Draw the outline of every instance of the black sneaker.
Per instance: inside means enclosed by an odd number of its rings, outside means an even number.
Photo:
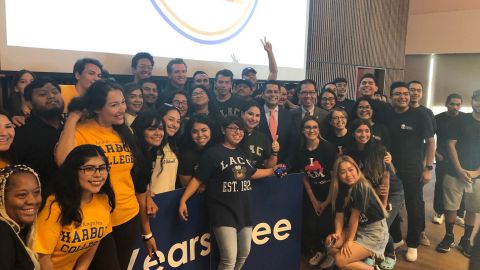
[[[452,234],[446,234],[443,239],[438,245],[436,248],[436,251],[442,253],[446,253],[450,251],[451,247],[455,246],[454,245],[454,235]]]
[[[462,254],[468,258],[470,258],[471,248],[470,240],[463,237],[462,237],[457,247],[462,253]]]

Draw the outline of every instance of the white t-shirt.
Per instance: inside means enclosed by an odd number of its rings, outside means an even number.
[[[161,156],[157,156],[154,166],[151,178],[151,185],[150,190],[153,195],[170,191],[174,190],[176,181],[178,165],[178,159],[174,152],[170,148],[169,144],[166,144],[163,149],[164,155],[162,172],[160,164],[161,160]]]

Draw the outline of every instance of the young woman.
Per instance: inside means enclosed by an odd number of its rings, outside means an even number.
[[[190,98],[192,105],[190,108],[190,116],[198,115],[201,114],[206,116],[213,125],[212,127],[212,136],[215,142],[222,140],[222,136],[219,125],[221,118],[218,110],[213,99],[210,98],[208,91],[203,85],[195,85],[191,87]]]
[[[45,206],[38,216],[36,230],[34,249],[38,254],[42,270],[56,269],[88,269],[101,240],[112,231],[110,214],[115,207],[115,198],[108,173],[109,169],[108,160],[103,150],[98,146],[87,144],[74,148],[67,156],[64,162],[59,169],[53,186],[53,192],[47,199]]]
[[[69,106],[69,114],[55,151],[55,158],[58,165],[62,164],[70,151],[76,146],[86,144],[92,144],[100,146],[105,152],[108,158],[110,167],[110,177],[113,190],[115,191],[115,209],[111,215],[112,219],[112,237],[105,237],[100,243],[91,267],[98,269],[109,269],[116,266],[107,265],[112,261],[116,261],[111,257],[116,255],[121,269],[126,269],[128,265],[130,256],[135,246],[136,237],[140,232],[138,213],[146,209],[139,210],[139,201],[145,200],[146,190],[148,174],[143,167],[145,163],[144,158],[137,146],[133,135],[125,124],[124,117],[126,106],[121,86],[111,81],[100,80],[93,83],[82,97],[72,100]],[[85,111],[87,119],[79,123]]]
[[[335,213],[335,232],[327,237],[326,242],[327,246],[332,246],[331,252],[335,260],[336,265],[341,269],[376,269],[376,266],[369,265],[362,261],[366,258],[371,257],[382,257],[388,240],[388,229],[385,218],[387,214],[379,198],[370,183],[365,177],[356,163],[350,156],[342,155],[334,163],[331,189],[332,203],[332,208]],[[345,218],[348,220],[348,226],[344,226]]]
[[[132,122],[134,121],[138,113],[142,110],[143,104],[143,93],[141,88],[138,84],[134,83],[129,83],[124,86],[124,95],[126,103],[125,123],[129,128]]]
[[[337,154],[340,155],[344,153],[348,149],[352,146],[352,138],[349,131],[347,128],[348,113],[342,108],[338,107],[332,109],[325,119],[324,126],[322,129],[322,135],[324,135],[326,140],[330,142],[335,146]]]
[[[23,96],[23,92],[26,86],[32,82],[35,78],[34,74],[30,71],[26,70],[20,70],[13,76],[10,89],[10,94],[7,105],[7,109],[11,115],[25,117],[29,115],[31,110],[27,105]]]
[[[215,143],[212,138],[212,129],[213,125],[206,116],[201,114],[191,117],[186,127],[187,137],[183,148],[181,152],[178,173],[182,186],[186,187],[195,174],[203,152]]]
[[[14,154],[10,148],[13,142],[15,135],[15,130],[14,125],[11,121],[9,116],[7,113],[0,109],[0,168],[5,167],[15,161]]]
[[[295,171],[300,171],[304,172],[304,188],[305,192],[304,197],[303,213],[302,248],[305,254],[310,257],[309,264],[314,266],[319,264],[326,254],[326,250],[323,242],[327,235],[333,232],[333,216],[331,211],[329,193],[331,178],[330,174],[335,158],[335,150],[333,145],[325,140],[320,135],[320,124],[317,118],[313,116],[308,116],[303,119],[301,124],[302,130],[301,147],[294,160],[293,167]],[[321,268],[323,269],[331,267],[333,263],[333,259],[329,257],[322,263]]]
[[[321,108],[329,112],[335,107],[337,99],[335,92],[334,92],[331,90],[326,90],[322,92],[321,92],[318,98],[319,98],[318,103],[320,107]]]
[[[357,119],[351,123],[351,128],[354,139],[354,146],[347,152],[357,163],[365,176],[370,182],[375,189],[384,207],[388,210],[389,214],[386,220],[389,228],[403,206],[404,197],[402,181],[395,175],[395,171],[391,162],[391,156],[383,144],[374,139],[369,121]],[[385,269],[393,269],[396,263],[395,251],[393,245],[393,240],[390,236],[385,252],[385,260],[380,264],[380,268]]]
[[[31,249],[33,242],[34,228],[33,224],[35,220],[42,201],[41,197],[40,182],[36,173],[30,168],[24,165],[15,165],[5,167],[0,169],[0,252],[2,255],[1,264],[1,268],[7,270],[27,270],[40,269],[40,265],[35,254]]]
[[[375,139],[375,140],[379,141],[388,149],[390,148],[391,142],[389,133],[388,128],[383,124],[375,122],[375,116],[373,113],[372,105],[370,103],[372,100],[364,97],[359,97],[356,101],[353,108],[353,115],[352,120],[359,119],[368,121],[371,127],[371,133]]]
[[[206,185],[207,205],[209,212],[209,218],[220,252],[220,261],[219,270],[228,269],[241,269],[248,256],[250,250],[252,230],[251,205],[250,192],[252,188],[250,179],[257,179],[273,175],[275,167],[268,169],[256,169],[246,153],[242,149],[241,144],[245,137],[246,128],[243,122],[237,117],[232,116],[226,118],[222,126],[224,137],[224,142],[210,148],[203,154],[195,176],[189,183],[180,200],[179,209],[179,215],[183,220],[188,221],[187,200],[195,193],[202,183]]]
[[[280,147],[279,143],[275,140],[270,144],[266,135],[256,129],[260,122],[260,105],[255,102],[247,102],[241,109],[241,116],[247,129],[247,134],[245,141],[245,145],[250,153],[252,158],[255,162],[255,166],[258,168],[271,168],[277,164],[278,154]]]

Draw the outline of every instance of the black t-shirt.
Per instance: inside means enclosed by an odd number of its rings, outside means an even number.
[[[480,166],[480,121],[473,118],[472,113],[462,115],[458,120],[456,120],[452,125],[451,131],[448,134],[447,140],[455,140],[457,141],[455,146],[458,154],[459,161],[463,169],[470,170],[477,170]],[[451,171],[451,173],[457,173]]]
[[[13,230],[8,224],[1,220],[0,221],[0,244],[1,264],[0,268],[3,270],[33,270],[34,268],[33,262],[24,247],[24,246]]]
[[[354,114],[353,110],[355,103],[355,101],[354,100],[346,99],[342,101],[337,101],[336,105],[334,106],[344,108],[348,115],[350,116]]]
[[[390,149],[391,145],[391,140],[388,128],[386,125],[379,123],[375,123],[371,128],[371,132],[376,141],[380,142],[388,149]]]
[[[236,116],[240,117],[241,108],[242,108],[245,103],[245,101],[236,95],[232,94],[230,99],[226,100],[228,101],[220,102],[215,99],[215,102],[216,106],[220,113],[223,117],[230,116]]]
[[[294,168],[295,171],[303,171],[309,180],[312,190],[316,198],[321,201],[325,201],[328,195],[331,179],[330,173],[332,169],[336,154],[334,147],[332,144],[326,141],[322,141],[316,149],[311,151],[305,148],[301,149],[297,154],[295,159]]]
[[[421,110],[422,111],[427,114],[429,118],[432,122],[432,125],[434,132],[437,130],[437,126],[435,117],[432,111],[428,108],[422,105],[420,105],[417,109]]]
[[[383,212],[381,204],[377,200],[374,195],[373,190],[365,187],[362,188],[361,185],[357,184],[349,188],[345,184],[340,185],[339,194],[336,201],[336,212],[345,212],[345,218],[348,222],[352,209],[360,210],[359,226],[363,226],[381,220],[385,218]],[[346,208],[341,208],[345,204],[345,200],[349,192],[351,192],[349,200],[346,204]]]
[[[447,112],[443,112],[435,116],[437,127],[436,131],[437,139],[437,146],[436,151],[444,157],[444,161],[447,161],[449,159],[448,152],[448,147],[447,140],[448,134],[451,130],[452,124],[464,114],[463,112],[459,112],[458,116],[450,116]]]
[[[332,132],[327,135],[326,138],[334,147],[337,154],[346,152],[352,147],[354,142],[351,134],[349,130],[344,136],[340,137],[338,137]]]
[[[369,102],[372,108],[373,114],[375,118],[375,121],[379,123],[386,124],[389,122],[389,117],[392,112],[392,110],[389,104],[385,102],[378,100],[373,99],[369,99]]]
[[[391,152],[394,164],[399,171],[407,171],[412,170],[420,173],[423,169],[424,149],[423,144],[426,139],[433,137],[433,132],[432,121],[429,119],[427,114],[420,110],[412,108],[409,108],[406,112],[400,113],[392,113],[392,116],[388,125],[392,141]]]
[[[255,167],[260,168],[264,168],[263,164],[265,160],[269,159],[271,155],[271,144],[268,139],[266,135],[259,131],[254,129],[250,135],[249,134],[245,142],[251,155],[251,159],[255,162]]]
[[[207,202],[209,214],[210,222],[212,226],[226,226],[240,228],[252,225],[251,214],[251,203],[250,192],[252,189],[250,177],[255,173],[256,169],[246,153],[239,149],[229,149],[220,144],[207,149],[202,156],[195,176],[206,185]]]
[[[187,148],[182,151],[180,155],[178,171],[179,176],[180,175],[191,176],[195,175],[195,173],[198,167],[199,162],[201,157],[202,151],[200,151],[196,148],[192,148]]]

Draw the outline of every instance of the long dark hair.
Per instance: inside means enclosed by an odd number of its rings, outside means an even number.
[[[96,157],[100,157],[105,163],[107,165],[109,164],[108,159],[101,147],[89,144],[86,144],[75,147],[67,156],[65,160],[58,170],[57,175],[52,186],[53,191],[53,195],[55,195],[55,200],[58,204],[61,210],[61,214],[59,218],[62,226],[73,224],[77,227],[82,223],[83,215],[80,208],[82,191],[79,181],[79,168],[83,165],[90,159]],[[98,193],[107,195],[112,213],[115,207],[115,196],[110,181],[110,175],[108,175],[104,184]]]
[[[363,125],[367,126],[370,130],[371,135],[369,141],[365,144],[363,152],[363,161],[362,159],[363,166],[362,171],[367,179],[371,180],[373,185],[376,186],[379,182],[385,173],[387,169],[384,160],[385,155],[387,151],[385,147],[380,143],[374,139],[373,135],[371,132],[371,126],[368,121],[360,119],[355,119],[350,125],[350,129],[352,132],[352,136],[354,136],[356,129]],[[358,147],[353,147],[352,155],[361,156],[359,152]]]
[[[132,123],[131,127],[137,140],[141,150],[143,154],[146,159],[146,165],[145,165],[147,172],[151,174],[152,170],[153,162],[156,160],[157,156],[160,156],[160,173],[163,169],[163,162],[164,156],[163,147],[167,144],[165,128],[165,124],[163,120],[159,115],[154,112],[150,111],[145,111],[139,113],[139,114]],[[162,127],[164,132],[164,136],[161,143],[159,147],[153,147],[149,149],[150,147],[146,141],[144,135],[144,131],[151,127],[155,128]]]
[[[206,115],[199,114],[201,115],[196,115],[191,117],[187,123],[186,125],[184,139],[184,143],[182,149],[194,148],[196,145],[193,140],[191,133],[191,131],[195,123],[201,123],[207,125],[209,128],[211,133],[211,137],[209,141],[205,146],[205,148],[207,148],[214,144],[215,140],[214,139],[214,135],[215,129],[214,125]]]
[[[86,110],[88,113],[88,118],[95,118],[97,114],[96,111],[101,109],[105,106],[108,93],[115,90],[121,91],[123,96],[123,88],[118,83],[108,80],[100,80],[95,82],[88,88],[86,93],[83,96],[75,98],[71,101],[68,107],[69,112],[77,110],[79,111]],[[129,148],[134,158],[134,165],[131,174],[134,182],[141,181],[138,179],[146,176],[142,174],[146,171],[145,166],[145,158],[140,150],[132,133],[125,123],[118,125],[112,125],[112,127],[117,133],[126,146]]]
[[[179,156],[179,152],[178,147],[176,142],[180,135],[181,125],[178,130],[174,136],[169,136],[165,131],[165,136],[164,140],[166,140],[170,147],[173,152],[178,156]],[[170,104],[165,103],[165,104],[158,108],[157,112],[161,118],[161,119],[170,111],[177,111],[181,117],[181,115],[180,111],[177,108]],[[165,124],[164,127],[166,128]]]
[[[15,88],[18,83],[23,75],[28,73],[29,74],[35,79],[35,77],[34,73],[28,70],[23,69],[19,71],[14,75],[10,84],[9,90],[10,90],[7,107],[7,110],[13,115],[24,115],[22,108],[22,97],[23,93],[22,93],[15,91]]]
[[[12,164],[16,163],[17,159],[17,157],[15,153],[12,149],[12,144],[9,149],[7,151],[1,152],[0,150],[0,160],[4,160],[6,162],[10,164]],[[11,118],[9,114],[1,108],[0,109],[0,115],[7,117],[7,119],[12,123]]]
[[[357,112],[360,102],[365,101],[372,107],[372,114],[371,121],[374,122],[375,122],[375,115],[373,111],[373,109],[370,98],[364,97],[363,96],[358,98],[357,98],[352,109],[351,114],[351,118],[350,120],[352,121],[356,119],[358,119]]]
[[[306,122],[311,121],[315,121],[317,124],[319,128],[319,137],[320,141],[319,143],[326,141],[323,137],[322,138],[321,131],[322,125],[319,120],[316,116],[311,115],[303,118],[300,126],[300,130],[301,134],[300,139],[300,148],[298,149],[304,149],[306,146],[306,141],[305,136],[302,131]]]

